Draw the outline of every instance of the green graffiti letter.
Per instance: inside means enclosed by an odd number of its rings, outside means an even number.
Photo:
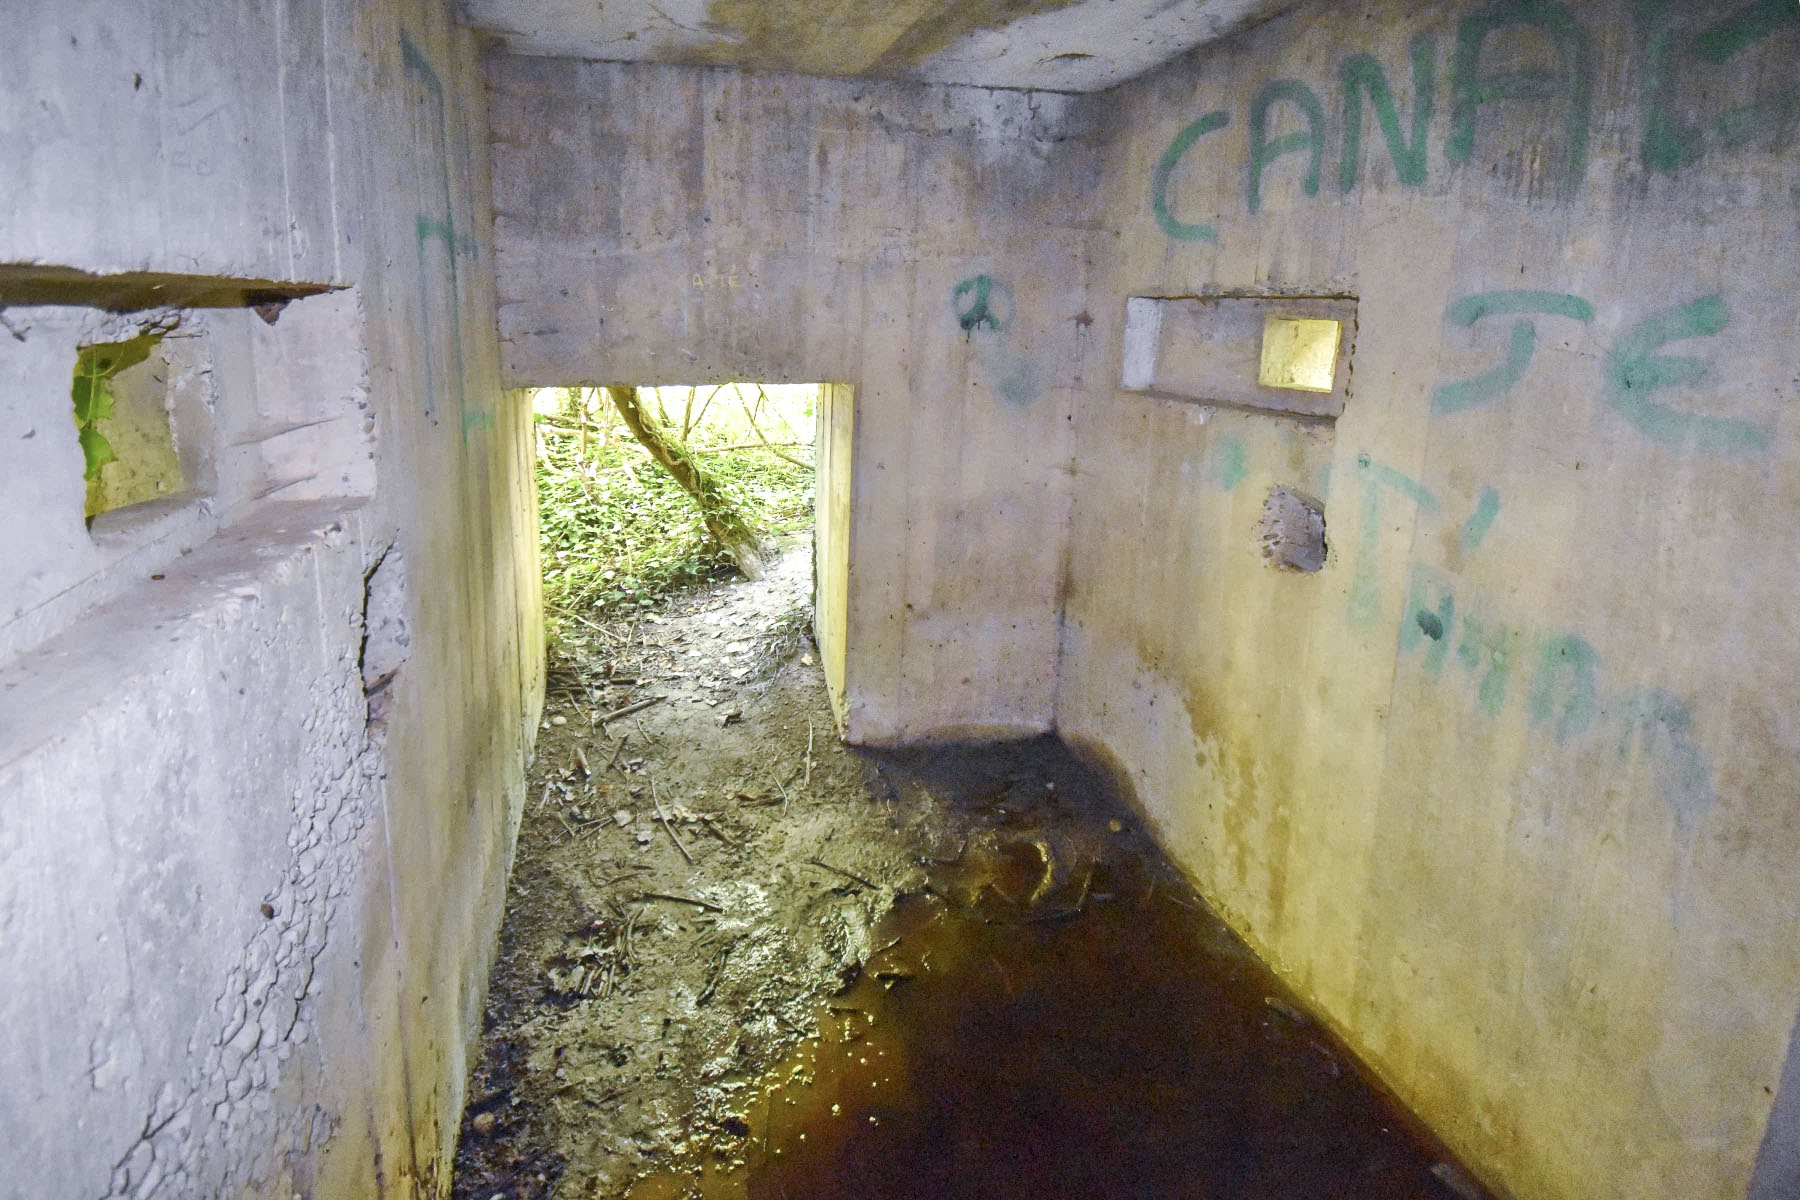
[[[1662,797],[1675,815],[1678,829],[1684,834],[1690,833],[1714,800],[1713,771],[1708,758],[1692,738],[1692,713],[1682,699],[1657,687],[1628,692],[1612,705],[1623,727],[1617,753],[1622,760],[1629,756],[1634,743],[1641,745],[1645,758],[1653,760]]]
[[[1709,453],[1740,453],[1766,449],[1769,435],[1759,426],[1739,419],[1705,416],[1674,409],[1651,399],[1652,393],[1667,387],[1700,383],[1710,374],[1709,364],[1703,359],[1656,354],[1665,345],[1690,338],[1716,335],[1728,325],[1731,317],[1721,297],[1713,295],[1653,316],[1624,332],[1606,359],[1607,398],[1611,406],[1643,434],[1665,444],[1693,447]]]
[[[1434,678],[1441,675],[1453,638],[1456,615],[1454,595],[1447,583],[1415,564],[1409,572],[1409,593],[1399,632],[1399,652],[1404,655],[1417,649],[1428,639],[1431,644],[1426,651],[1425,668],[1428,675]],[[1428,589],[1436,595],[1435,608],[1427,595]]]
[[[1585,176],[1593,71],[1588,34],[1564,4],[1545,0],[1503,0],[1466,17],[1460,24],[1451,70],[1452,109],[1451,128],[1444,149],[1445,158],[1454,165],[1468,160],[1474,148],[1476,117],[1481,106],[1495,101],[1525,99],[1561,99],[1565,106],[1563,194],[1573,195]],[[1478,70],[1481,51],[1487,37],[1498,30],[1522,26],[1540,30],[1556,44],[1561,62],[1561,72],[1527,70],[1483,77]]]
[[[1636,0],[1634,6],[1643,60],[1640,100],[1643,128],[1641,153],[1644,164],[1652,170],[1670,173],[1699,156],[1697,131],[1682,124],[1671,111],[1670,102],[1674,81],[1672,57],[1674,36],[1666,24],[1672,0]]]
[[[1510,636],[1503,627],[1487,626],[1467,616],[1463,621],[1463,635],[1457,650],[1457,658],[1464,670],[1472,674],[1482,672],[1478,687],[1478,701],[1483,711],[1490,717],[1498,716],[1504,706],[1511,663]]]
[[[1589,642],[1576,635],[1565,635],[1544,644],[1530,694],[1530,705],[1533,725],[1544,725],[1554,720],[1557,740],[1564,743],[1586,731],[1593,721],[1596,710],[1598,654]],[[1560,681],[1564,674],[1568,674],[1567,695],[1559,703]]]
[[[1485,404],[1502,395],[1523,377],[1534,355],[1536,340],[1534,324],[1526,319],[1513,323],[1506,360],[1479,376],[1438,386],[1433,393],[1433,410],[1440,413],[1456,413]],[[1454,325],[1465,328],[1492,314],[1539,314],[1565,317],[1587,323],[1595,316],[1591,304],[1575,296],[1539,291],[1501,291],[1470,296],[1455,303],[1447,310],[1446,319]]]
[[[1179,240],[1217,242],[1217,232],[1211,225],[1183,222],[1172,215],[1168,207],[1167,192],[1171,174],[1200,137],[1229,125],[1229,114],[1223,111],[1214,111],[1186,126],[1175,137],[1154,170],[1151,188],[1152,211],[1158,226],[1170,237]]]
[[[1347,617],[1353,626],[1366,627],[1375,620],[1379,608],[1377,559],[1382,525],[1382,488],[1391,488],[1410,500],[1423,512],[1435,513],[1439,507],[1435,496],[1421,484],[1391,466],[1373,461],[1365,454],[1358,457],[1357,464],[1364,477],[1364,483],[1359,551],[1352,575],[1347,604]]]
[[[1221,442],[1214,456],[1214,476],[1221,489],[1230,492],[1246,477],[1248,471],[1246,448],[1241,438],[1232,435]]]
[[[1293,80],[1277,80],[1266,85],[1255,97],[1250,108],[1250,157],[1248,173],[1248,208],[1251,213],[1259,212],[1261,202],[1261,182],[1264,171],[1275,159],[1291,153],[1310,151],[1310,159],[1303,183],[1305,195],[1312,196],[1318,192],[1324,141],[1323,107],[1315,93],[1303,83]],[[1267,137],[1268,109],[1278,101],[1286,101],[1299,108],[1308,121],[1308,129],[1283,135],[1270,142]]]
[[[1715,63],[1727,62],[1756,42],[1795,22],[1800,22],[1800,6],[1789,0],[1753,0],[1722,21],[1703,31],[1694,38],[1689,50],[1695,57]]]
[[[1634,9],[1644,64],[1640,96],[1643,130],[1641,153],[1646,167],[1670,174],[1698,159],[1701,153],[1702,128],[1679,121],[1672,110],[1672,98],[1681,90],[1676,67],[1677,40],[1669,25],[1672,0],[1635,0]],[[1718,64],[1729,62],[1757,42],[1800,21],[1800,5],[1786,0],[1754,0],[1723,20],[1699,32],[1685,48],[1693,59]],[[1711,127],[1726,146],[1742,145],[1761,129],[1784,124],[1800,111],[1800,90],[1787,90],[1727,111],[1712,121]]]
[[[1485,486],[1482,491],[1476,508],[1464,526],[1462,539],[1464,547],[1471,551],[1479,548],[1500,512],[1500,496],[1498,490],[1491,486]]]
[[[1356,54],[1345,61],[1341,71],[1344,91],[1344,135],[1339,177],[1340,190],[1347,193],[1355,187],[1361,161],[1362,105],[1365,90],[1372,104],[1401,184],[1412,187],[1423,185],[1427,174],[1427,133],[1434,104],[1436,51],[1434,39],[1428,33],[1415,36],[1410,43],[1413,72],[1412,138],[1410,146],[1402,134],[1396,104],[1384,69],[1372,54]]]

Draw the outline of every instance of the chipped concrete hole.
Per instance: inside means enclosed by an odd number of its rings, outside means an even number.
[[[1263,557],[1268,564],[1281,569],[1306,573],[1317,572],[1324,566],[1328,551],[1322,502],[1307,494],[1278,484],[1269,489],[1258,524]]]
[[[1130,1194],[1442,1199],[1483,1194],[1425,1130],[1368,1082],[1352,1057],[1205,907],[1109,785],[1054,740],[873,754],[837,742],[816,648],[795,633],[809,618],[810,555],[803,547],[780,558],[763,581],[702,588],[602,628],[603,652],[554,660],[477,1064],[469,1082],[453,1195],[474,1200],[556,1197],[1021,1197]]]

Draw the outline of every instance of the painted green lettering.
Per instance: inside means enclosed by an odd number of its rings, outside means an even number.
[[[1667,22],[1672,0],[1635,0],[1634,6],[1643,62],[1640,102],[1642,111],[1642,134],[1641,153],[1644,164],[1652,170],[1672,173],[1685,163],[1698,157],[1697,131],[1680,123],[1671,111],[1670,99],[1674,82],[1672,56],[1675,43]]]
[[[1375,619],[1379,609],[1377,560],[1382,524],[1381,492],[1384,487],[1398,491],[1424,512],[1435,513],[1439,506],[1435,496],[1420,483],[1389,465],[1373,461],[1365,454],[1358,457],[1357,464],[1364,477],[1360,543],[1347,600],[1347,617],[1353,626],[1368,627]]]
[[[1453,639],[1456,615],[1455,597],[1447,584],[1427,574],[1423,568],[1415,565],[1409,573],[1409,593],[1399,632],[1399,653],[1404,654],[1417,650],[1428,638],[1431,643],[1425,654],[1425,670],[1433,679],[1441,674]],[[1427,585],[1431,585],[1436,594],[1435,608],[1427,596]]]
[[[1611,406],[1647,437],[1669,445],[1688,446],[1711,453],[1740,453],[1767,449],[1769,435],[1761,427],[1741,419],[1707,416],[1681,411],[1651,399],[1652,394],[1667,387],[1696,384],[1710,376],[1710,365],[1701,358],[1657,354],[1660,347],[1689,338],[1715,335],[1728,326],[1731,317],[1721,297],[1713,295],[1655,315],[1630,328],[1619,339],[1606,359],[1607,397]]]
[[[1344,140],[1339,176],[1339,189],[1346,193],[1354,189],[1361,163],[1362,111],[1363,93],[1367,91],[1401,184],[1412,187],[1423,185],[1427,174],[1427,135],[1435,97],[1435,40],[1429,33],[1415,36],[1410,44],[1413,73],[1412,139],[1409,145],[1402,133],[1396,103],[1385,72],[1379,61],[1371,54],[1356,54],[1343,62],[1342,75],[1344,94]]]
[[[1476,508],[1464,525],[1462,539],[1464,547],[1471,551],[1478,549],[1492,527],[1500,511],[1500,496],[1498,490],[1491,485],[1483,488]]]
[[[1512,326],[1507,354],[1502,363],[1478,376],[1438,386],[1433,393],[1433,411],[1449,414],[1477,407],[1505,394],[1526,373],[1536,348],[1535,326],[1529,320],[1519,320]],[[1541,291],[1515,290],[1478,294],[1456,302],[1447,310],[1446,319],[1453,325],[1465,328],[1490,315],[1511,314],[1539,314],[1565,317],[1586,323],[1593,321],[1593,306],[1576,296]]]
[[[1672,100],[1678,91],[1675,36],[1669,25],[1672,0],[1635,0],[1634,9],[1644,63],[1641,97],[1643,132],[1641,155],[1647,168],[1669,174],[1696,160],[1702,153],[1702,127],[1681,122],[1674,114]],[[1685,49],[1692,58],[1716,64],[1727,63],[1761,40],[1800,22],[1800,5],[1783,0],[1755,0],[1694,36]],[[1800,88],[1775,93],[1752,104],[1728,110],[1711,122],[1711,128],[1726,147],[1742,145],[1766,128],[1791,123],[1800,112]]]
[[[1585,639],[1573,634],[1552,639],[1544,645],[1530,695],[1530,705],[1533,725],[1544,725],[1554,720],[1557,740],[1564,743],[1586,731],[1593,721],[1597,702],[1598,653]],[[1567,695],[1559,697],[1561,680],[1568,675]]]
[[[1223,111],[1214,111],[1193,122],[1178,132],[1154,170],[1151,188],[1151,207],[1158,226],[1169,236],[1178,240],[1217,242],[1217,232],[1211,225],[1183,222],[1173,216],[1168,208],[1167,191],[1171,176],[1186,154],[1201,137],[1229,124],[1229,114]]]
[[[1221,442],[1214,455],[1214,476],[1221,489],[1230,492],[1244,479],[1248,472],[1246,448],[1241,438],[1232,435]]]
[[[1753,0],[1722,21],[1703,31],[1694,38],[1690,48],[1692,55],[1718,64],[1729,61],[1751,45],[1788,25],[1800,22],[1800,6],[1789,0]]]
[[[1561,99],[1565,105],[1563,191],[1570,196],[1578,189],[1585,174],[1593,71],[1588,33],[1574,18],[1567,5],[1549,0],[1501,0],[1462,20],[1451,68],[1452,126],[1444,147],[1445,159],[1454,165],[1468,160],[1474,148],[1476,117],[1481,106],[1495,101],[1525,99]],[[1561,62],[1560,72],[1526,70],[1488,76],[1479,73],[1480,52],[1487,37],[1498,30],[1525,26],[1543,32],[1556,44]]]
[[[1261,204],[1261,182],[1264,171],[1274,160],[1291,153],[1309,151],[1309,164],[1303,180],[1305,195],[1316,196],[1319,186],[1324,140],[1323,108],[1316,94],[1303,83],[1296,80],[1276,80],[1266,85],[1255,97],[1250,108],[1250,158],[1248,172],[1248,208],[1251,213],[1259,212]],[[1267,136],[1268,111],[1277,101],[1286,101],[1299,108],[1308,121],[1308,130],[1285,134],[1270,141]]]
[[[1634,743],[1640,745],[1646,758],[1652,760],[1664,802],[1673,811],[1678,828],[1684,835],[1692,832],[1714,800],[1713,769],[1705,753],[1693,740],[1691,710],[1679,697],[1660,688],[1645,688],[1626,693],[1612,704],[1623,727],[1617,753],[1622,761],[1629,756]]]
[[[1463,635],[1457,650],[1457,660],[1468,673],[1482,672],[1476,695],[1481,708],[1490,717],[1498,716],[1504,706],[1511,663],[1508,632],[1500,626],[1487,626],[1470,617],[1463,618]]]

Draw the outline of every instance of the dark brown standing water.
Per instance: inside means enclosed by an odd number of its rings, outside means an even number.
[[[861,973],[820,1013],[819,1032],[744,1094],[736,1113],[724,1122],[725,1145],[699,1172],[647,1177],[630,1193],[633,1200],[697,1195],[714,1200],[978,1200],[1143,1197],[1231,1200],[1451,1200],[1485,1196],[1419,1124],[1365,1080],[1337,1045],[1100,797],[1068,795],[1083,778],[1060,773],[1065,791],[1017,779],[989,805],[992,821],[927,863],[930,885],[901,899],[881,925]]]

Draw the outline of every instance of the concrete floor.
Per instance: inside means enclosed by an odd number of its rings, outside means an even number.
[[[849,1197],[1228,1196],[1417,1200],[1484,1195],[1424,1128],[1370,1082],[1351,1056],[1209,911],[1107,785],[1053,739],[871,756],[835,742],[814,651],[791,632],[806,617],[804,551],[757,584],[734,583],[681,598],[595,634],[585,653],[559,659],[489,1006],[486,1056],[471,1084],[456,1193],[459,1197]],[[603,728],[593,717],[654,697],[660,700]]]

